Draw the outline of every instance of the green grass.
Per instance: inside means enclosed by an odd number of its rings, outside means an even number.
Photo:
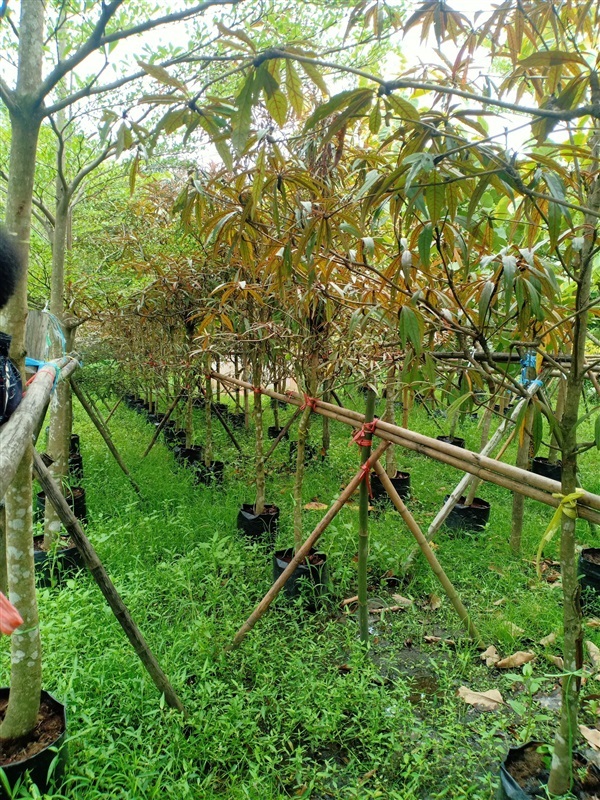
[[[84,573],[61,588],[39,591],[45,687],[68,705],[70,759],[68,785],[54,798],[146,800],[164,798],[280,800],[284,798],[426,800],[494,797],[499,760],[525,729],[527,720],[510,709],[480,714],[455,696],[461,684],[480,691],[498,687],[506,699],[526,697],[522,686],[483,665],[445,598],[436,612],[425,607],[431,593],[443,593],[422,558],[403,584],[390,591],[381,576],[397,571],[413,542],[395,511],[371,515],[371,596],[392,605],[392,590],[415,600],[409,610],[372,619],[373,638],[367,653],[359,646],[355,616],[340,611],[339,601],[356,593],[357,512],[345,508],[322,537],[321,548],[328,553],[332,598],[316,613],[279,598],[236,652],[222,651],[272,582],[270,557],[262,547],[245,544],[234,528],[239,505],[253,500],[252,435],[239,434],[246,456],[239,457],[215,421],[215,456],[227,462],[224,487],[198,487],[161,442],[144,461],[139,461],[153,429],[136,414],[121,407],[110,422],[115,441],[143,491],[145,502],[140,502],[87,419],[77,407],[75,430],[81,434],[90,522],[88,534],[127,605],[190,713],[186,721],[164,706],[93,581]],[[475,537],[453,538],[440,533],[437,553],[486,641],[504,654],[531,647],[539,654],[533,669],[547,695],[556,685],[556,669],[545,660],[537,640],[555,630],[559,636],[549,652],[560,653],[560,588],[536,580],[532,560],[553,510],[527,500],[522,558],[513,557],[508,547],[511,495],[498,487],[484,485],[479,493],[493,503],[489,529]],[[399,453],[399,466],[412,472],[413,497],[408,506],[425,529],[460,476],[456,471],[410,452]],[[327,464],[311,464],[306,473],[305,502],[315,497],[329,504],[358,467],[358,448],[348,447],[349,429],[332,422],[333,446]],[[292,475],[285,441],[269,461],[267,500],[281,506],[280,546],[292,545]],[[550,739],[556,715],[533,703],[533,738]],[[582,484],[591,491],[600,492],[597,453],[590,451],[581,459]],[[418,407],[411,416],[411,427],[434,436],[441,431]],[[477,450],[478,424],[470,421],[461,428],[468,445]],[[429,633],[456,640],[456,648],[424,642]],[[0,662],[8,683],[8,640],[4,637]],[[305,512],[307,534],[319,519],[319,512]],[[593,543],[588,525],[579,522],[580,541]],[[321,421],[315,420],[310,438],[318,442]],[[600,644],[597,632],[586,627],[586,637]],[[197,441],[202,437],[201,412],[197,412]],[[581,720],[593,725],[588,711]],[[511,623],[525,631],[516,636]]]

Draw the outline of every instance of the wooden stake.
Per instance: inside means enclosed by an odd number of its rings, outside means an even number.
[[[128,610],[109,577],[97,554],[63,495],[60,488],[44,464],[39,454],[34,451],[34,470],[47,498],[52,504],[78,550],[86,567],[92,575],[137,654],[160,693],[164,695],[169,706],[185,713],[184,706],[165,675]]]
[[[462,603],[453,585],[440,564],[429,543],[410,512],[396,491],[386,472],[378,462],[374,466],[376,472],[394,505],[399,512],[429,564],[433,572],[440,583],[462,622],[465,626],[469,634],[479,648],[484,649],[482,640],[465,607]]]
[[[363,479],[364,471],[360,469],[355,475],[304,543],[296,552],[294,556],[284,571],[274,583],[246,621],[238,630],[230,646],[225,649],[229,650],[237,648],[247,634],[264,614],[299,564],[303,563],[311,550],[328,526],[355,491]],[[376,463],[390,444],[383,441],[371,456],[369,462],[370,467]]]
[[[120,405],[122,401],[123,397],[120,397],[117,402],[111,410],[106,419],[106,423],[108,423]]]
[[[129,480],[132,486],[138,495],[142,497],[141,489],[137,483],[133,478],[115,446],[108,430],[104,427],[87,401],[76,381],[71,378],[71,385],[74,393],[102,437],[117,463]]]

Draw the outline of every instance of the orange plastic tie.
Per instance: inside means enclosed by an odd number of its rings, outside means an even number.
[[[317,409],[317,398],[312,397],[305,393],[304,394],[304,402],[301,408],[302,411],[308,407],[315,413]]]
[[[372,435],[376,433],[377,420],[373,420],[372,422],[365,422],[362,427],[355,432],[349,445],[355,443],[361,447],[367,447],[372,445]],[[366,438],[369,434],[371,438]]]
[[[371,468],[370,459],[362,464],[360,470],[362,474],[360,480],[365,481],[369,497],[372,499],[373,495],[370,478],[370,472]]]

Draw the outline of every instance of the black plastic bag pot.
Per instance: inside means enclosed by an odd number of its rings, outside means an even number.
[[[317,553],[311,550],[305,562],[298,565],[284,586],[283,591],[287,598],[292,599],[303,597],[313,605],[327,593],[327,556],[323,553]],[[294,555],[293,547],[277,551],[273,554],[273,580],[277,580],[288,566]]]
[[[528,800],[547,796],[546,788],[549,777],[549,757],[538,751],[545,743],[534,741],[510,749],[500,769],[500,785],[496,796],[497,800]],[[600,768],[588,760],[581,753],[573,752],[573,771],[574,781],[573,792],[575,796],[598,797],[600,792]]]
[[[41,709],[48,708],[59,716],[62,723],[62,732],[39,752],[27,758],[0,766],[4,772],[11,790],[15,788],[19,782],[24,780],[27,773],[42,795],[51,794],[53,788],[58,788],[63,784],[68,755],[66,743],[66,718],[65,707],[47,692],[41,691]],[[10,693],[10,688],[0,688],[0,703],[4,708]],[[2,783],[0,783],[0,800],[8,800],[13,795],[6,792]]]
[[[201,445],[196,445],[188,448],[183,446],[174,448],[174,455],[179,462],[185,465],[194,467],[204,459],[204,449]]]
[[[83,464],[83,458],[81,454],[77,453],[69,454],[68,463],[68,470],[69,476],[78,481],[82,481],[84,479]]]
[[[562,462],[559,460],[554,463],[543,457],[535,457],[532,461],[531,471],[536,474],[543,476],[556,481],[560,483],[562,479]]]
[[[70,444],[69,451],[70,455],[79,454],[81,453],[80,446],[80,436],[77,434],[71,434],[70,439]]]
[[[217,402],[213,402],[212,405],[214,409],[220,412],[221,416],[226,417],[229,413],[229,408],[226,403]]]
[[[131,394],[125,394],[123,399],[126,406],[130,408],[134,405],[136,399],[135,395]]]
[[[267,540],[274,541],[277,535],[280,510],[277,506],[271,505],[266,505],[263,513],[257,515],[254,510],[254,505],[250,504],[243,504],[237,516],[237,529],[242,531],[245,536],[254,541],[263,541]]]
[[[245,426],[245,412],[234,412],[229,415],[229,421],[234,429],[243,429]]]
[[[436,440],[443,442],[459,447],[464,448],[465,446],[465,440],[460,437],[442,436],[438,436]]]
[[[69,506],[78,520],[84,525],[88,524],[85,489],[82,487],[73,487],[65,493],[65,498]],[[34,521],[39,522],[43,521],[45,513],[45,504],[46,500],[45,493],[42,491],[36,494],[36,500],[34,510]]]
[[[20,374],[16,367],[9,358],[9,350],[12,337],[5,333],[0,332],[0,425],[5,423],[16,409],[21,401],[22,397],[22,384]]]
[[[452,530],[458,530],[476,532],[483,530],[488,522],[490,514],[490,505],[487,501],[476,497],[471,505],[465,505],[466,496],[461,496],[448,516],[445,521],[446,527]],[[447,500],[449,496],[445,496],[445,501]]]
[[[578,570],[582,587],[590,589],[594,591],[600,596],[600,548],[583,548],[579,557]]]
[[[84,568],[84,564],[80,553],[75,545],[61,547],[48,551],[41,549],[43,536],[34,537],[34,557],[35,569],[38,585],[45,587],[61,585],[65,580]],[[68,543],[68,537],[61,537],[61,543]]]
[[[317,448],[314,446],[306,443],[305,448],[305,463],[315,458],[317,454]],[[295,440],[290,442],[290,450],[289,454],[291,463],[295,463],[297,458],[297,454],[298,442]]]
[[[195,465],[195,470],[196,482],[207,485],[214,483],[221,485],[223,483],[224,471],[224,462],[218,461],[213,461],[211,465],[207,467],[204,463]]]
[[[284,428],[275,426],[269,426],[267,431],[269,439],[276,439]],[[282,439],[289,439],[289,434],[287,430]]]
[[[390,479],[396,491],[401,499],[405,500],[409,498],[410,494],[410,473],[398,471],[394,477]],[[377,473],[372,472],[370,479],[371,490],[373,497],[373,501],[382,503],[387,501],[392,502]]]

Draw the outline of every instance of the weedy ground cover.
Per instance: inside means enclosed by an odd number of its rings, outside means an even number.
[[[238,507],[253,498],[252,435],[239,434],[247,456],[239,457],[215,424],[215,456],[226,461],[224,486],[195,486],[189,471],[177,465],[167,448],[159,443],[144,461],[139,461],[153,430],[143,418],[121,407],[110,421],[115,440],[143,490],[144,502],[136,497],[94,429],[78,408],[75,429],[81,434],[90,520],[88,535],[162,665],[190,712],[186,722],[163,705],[89,575],[81,574],[62,587],[39,590],[46,688],[68,704],[70,762],[68,783],[56,800],[180,798],[274,800],[281,798],[427,800],[446,798],[493,799],[499,762],[509,745],[525,735],[550,741],[556,718],[555,694],[560,670],[546,658],[561,653],[561,583],[537,580],[533,560],[539,542],[553,511],[528,500],[522,557],[512,556],[509,546],[511,494],[486,484],[479,493],[493,504],[489,527],[479,535],[452,537],[443,531],[437,536],[438,555],[485,639],[503,655],[530,650],[537,655],[522,677],[486,666],[466,636],[425,561],[417,558],[409,577],[403,578],[399,568],[413,541],[393,510],[371,513],[370,597],[381,606],[395,605],[394,593],[413,601],[404,611],[371,615],[372,640],[366,652],[359,643],[355,616],[339,602],[356,593],[357,509],[346,507],[323,536],[320,547],[328,554],[331,598],[314,614],[299,602],[279,598],[237,651],[225,654],[223,649],[272,582],[270,554],[264,547],[247,544],[234,529]],[[412,472],[412,497],[408,506],[425,529],[461,475],[454,470],[407,451],[399,453],[399,468]],[[330,503],[357,468],[358,452],[345,427],[332,423],[333,446],[326,461],[309,463],[303,499]],[[267,500],[282,508],[278,546],[292,545],[292,469],[285,441],[269,460]],[[461,685],[479,692],[499,688],[506,703],[495,712],[481,712],[456,696]],[[593,492],[600,491],[597,452],[591,450],[581,458],[581,485]],[[416,407],[411,414],[411,427],[435,437],[443,423]],[[478,449],[478,422],[465,419],[461,429],[469,448]],[[584,700],[582,723],[595,724],[598,703]],[[3,685],[8,683],[9,647],[4,639],[0,659]],[[578,522],[580,542],[593,544],[593,534],[586,523]],[[319,521],[319,512],[305,511],[306,534]],[[597,680],[588,678],[583,697],[596,694]],[[586,638],[600,645],[597,629],[586,626]],[[321,420],[315,419],[310,439],[317,445]],[[202,412],[196,412],[197,442],[202,440]],[[556,632],[556,641],[544,647],[538,641]],[[600,616],[598,603],[588,605],[588,616]],[[344,397],[344,402],[360,409],[360,400]],[[557,555],[555,542],[544,555]]]

